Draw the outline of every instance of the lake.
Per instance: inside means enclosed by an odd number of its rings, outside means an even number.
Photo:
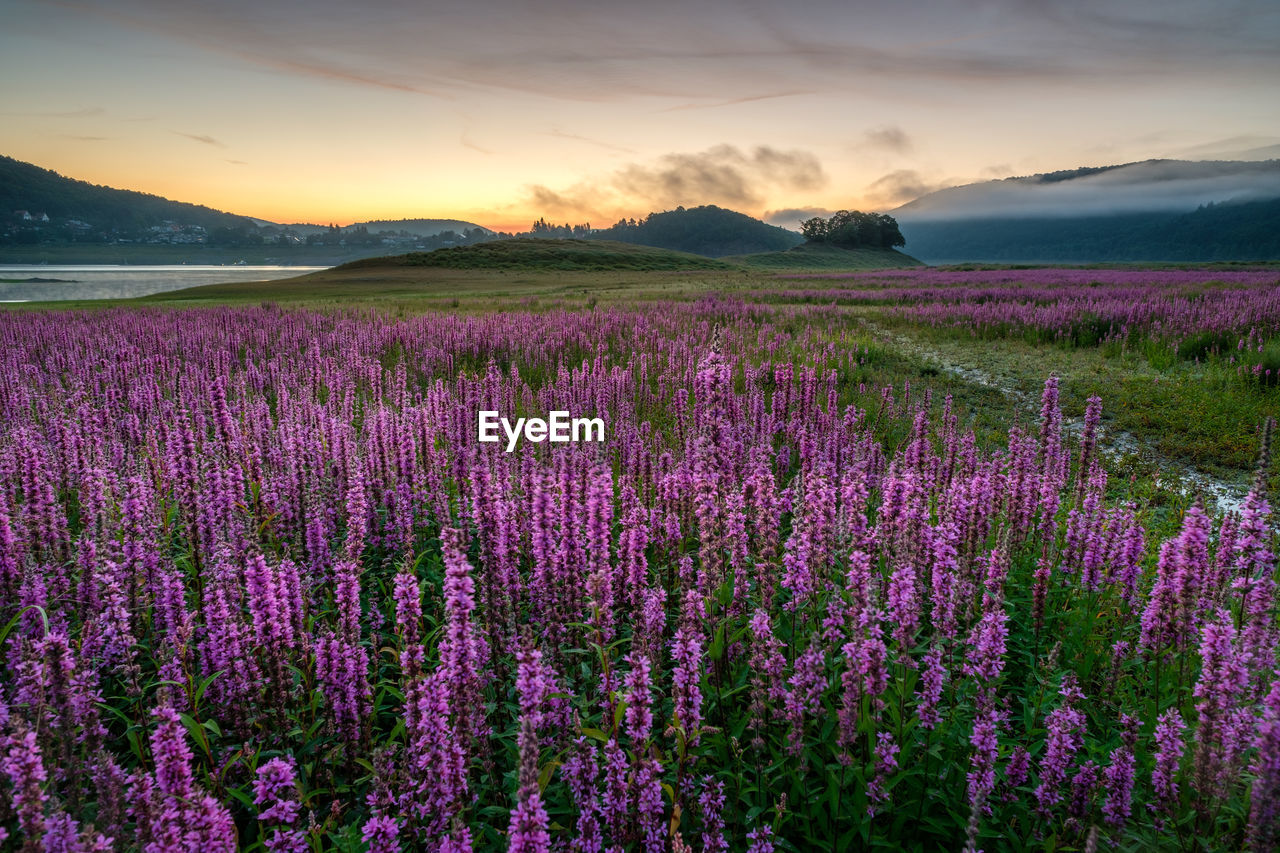
[[[291,277],[326,268],[317,266],[163,265],[0,265],[0,302],[14,302],[99,299],[126,299],[203,285],[237,282],[265,281]]]

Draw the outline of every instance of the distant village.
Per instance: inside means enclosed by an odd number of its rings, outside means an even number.
[[[77,218],[69,218],[58,221],[51,219],[47,213],[20,209],[14,211],[4,224],[3,235],[6,243],[33,244],[48,242],[119,243],[185,245],[205,244],[209,242],[208,232],[203,226],[182,223],[170,220],[138,230],[126,232],[116,228],[107,229],[96,228],[94,224]]]
[[[426,250],[465,245],[492,239],[493,233],[480,228],[466,229],[461,233],[449,230],[430,235],[415,234],[405,230],[382,230],[371,232],[363,225],[345,226],[278,226],[273,224],[216,227],[209,229],[201,225],[166,219],[157,224],[131,229],[116,226],[104,227],[76,218],[54,220],[45,212],[17,208],[0,222],[0,243],[12,245],[31,245],[65,243],[210,246],[219,247],[253,247],[262,246],[352,248],[384,248],[390,251]]]

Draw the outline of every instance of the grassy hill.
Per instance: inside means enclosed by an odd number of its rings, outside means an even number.
[[[752,270],[858,270],[922,266],[917,259],[893,249],[866,248],[848,249],[816,244],[806,244],[784,251],[750,254],[716,259],[694,254],[628,243],[598,240],[520,238],[467,246],[357,260],[335,268],[335,272],[353,271],[396,270],[418,267],[464,270],[571,271],[636,271],[729,270],[746,268]]]
[[[688,209],[681,207],[674,210],[651,214],[642,221],[620,222],[610,228],[595,232],[591,239],[611,240],[656,247],[714,257],[787,250],[803,241],[798,233],[762,222],[745,214],[711,205],[705,205]]]
[[[702,256],[653,247],[608,241],[591,240],[522,238],[474,245],[360,260],[338,267],[336,271],[425,267],[453,269],[496,270],[597,271],[626,270],[640,271],[719,270],[733,269],[729,264]]]
[[[785,251],[761,253],[724,258],[723,260],[757,269],[796,270],[859,270],[923,266],[922,262],[913,257],[893,249],[877,248],[846,249],[828,245],[807,243]]]

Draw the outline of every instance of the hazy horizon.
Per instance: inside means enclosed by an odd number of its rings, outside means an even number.
[[[1280,107],[1273,95],[1280,70],[1280,7],[1265,2],[1081,3],[1067,7],[1031,2],[905,3],[891,10],[822,2],[789,7],[719,1],[694,8],[661,2],[627,7],[580,3],[415,4],[227,3],[212,7],[138,0],[43,3],[1,0],[7,26],[0,35],[0,152],[77,179],[154,194],[276,222],[340,223],[405,218],[460,218],[497,230],[523,230],[536,218],[602,225],[678,205],[719,204],[793,228],[803,216],[844,208],[888,210],[937,188],[996,178],[1165,157],[1251,159],[1280,144]]]

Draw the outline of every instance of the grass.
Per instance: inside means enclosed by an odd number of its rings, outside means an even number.
[[[1037,342],[1015,337],[992,340],[978,339],[961,330],[919,327],[901,320],[890,321],[875,307],[867,307],[864,314],[902,337],[904,346],[927,350],[949,367],[979,371],[1023,399],[1030,411],[1047,374],[1059,374],[1064,412],[1072,416],[1082,416],[1088,396],[1097,395],[1103,399],[1104,425],[1110,430],[1128,433],[1160,457],[1193,467],[1223,481],[1243,484],[1253,469],[1258,445],[1258,430],[1266,417],[1280,418],[1280,388],[1238,377],[1234,365],[1193,360],[1203,340],[1187,345],[1191,360],[1181,359],[1170,347],[1120,349],[1083,343]]]
[[[575,307],[595,302],[665,299],[688,300],[706,293],[722,293],[759,286],[768,275],[747,275],[732,268],[683,271],[607,270],[583,271],[479,269],[454,269],[405,265],[392,267],[340,267],[290,279],[211,285],[144,296],[139,302],[172,306],[274,302],[313,308],[365,303],[403,312],[431,310],[485,311],[516,307],[528,310]]]
[[[662,271],[731,269],[731,265],[713,259],[687,253],[611,241],[544,239],[515,239],[392,256],[355,261],[337,268],[343,270],[407,267],[438,267],[454,269],[545,270],[559,271],[614,271],[623,270]]]
[[[1110,401],[1116,425],[1146,442],[1163,455],[1219,473],[1250,470],[1257,452],[1260,425],[1266,417],[1280,416],[1280,395],[1276,389],[1237,378],[1234,372],[1217,365],[1190,365],[1179,361],[1160,370],[1145,367],[1139,357],[1128,355],[1110,359],[1102,357],[1105,369],[1070,383],[1075,397],[1096,394]]]
[[[723,259],[751,268],[802,271],[864,270],[923,266],[922,262],[904,253],[891,249],[876,249],[872,248],[844,249],[832,246],[803,244],[786,251],[762,253],[730,257]]]

